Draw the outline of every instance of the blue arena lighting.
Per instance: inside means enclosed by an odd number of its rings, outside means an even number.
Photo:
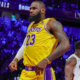
[[[53,7],[49,6],[48,5],[48,9],[53,10]]]

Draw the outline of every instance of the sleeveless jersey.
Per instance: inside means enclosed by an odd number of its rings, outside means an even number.
[[[78,57],[74,54],[73,54],[68,58],[75,57],[76,58],[77,64],[76,64],[74,69],[73,72],[74,76],[73,80],[80,80],[80,58]]]
[[[40,22],[36,24],[33,23],[33,22],[29,25],[26,36],[27,37],[26,42],[24,49],[23,58],[23,62],[25,66],[35,66],[42,60],[46,57],[48,56],[53,52],[57,45],[58,41],[58,40],[54,35],[50,34],[46,27],[47,24],[49,20],[56,20],[53,18],[47,18],[45,19]]]

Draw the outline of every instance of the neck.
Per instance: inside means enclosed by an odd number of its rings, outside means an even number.
[[[47,17],[43,16],[45,17],[42,17],[39,19],[35,21],[35,25],[36,24],[45,19]]]
[[[75,53],[80,59],[80,51],[75,51]]]

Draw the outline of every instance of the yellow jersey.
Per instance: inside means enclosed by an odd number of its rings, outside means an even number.
[[[26,66],[31,66],[29,67],[34,66],[35,66],[42,60],[51,54],[55,49],[57,45],[58,41],[58,40],[55,36],[50,33],[49,32],[46,27],[47,24],[49,20],[56,20],[53,18],[47,18],[43,20],[36,24],[32,23],[29,25],[26,36],[27,37],[26,42],[24,49],[23,56],[23,64]]]

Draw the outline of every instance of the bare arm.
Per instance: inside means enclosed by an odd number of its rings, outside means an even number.
[[[48,30],[53,32],[54,35],[58,40],[60,44],[58,46],[52,53],[53,54],[51,54],[47,57],[49,61],[51,61],[59,57],[65,53],[66,51],[70,49],[70,45],[69,40],[66,34],[63,30],[61,23],[55,20],[53,21],[49,21],[47,27]]]
[[[65,80],[72,80],[72,76],[74,68],[76,64],[77,63],[75,58],[73,58],[75,57],[71,58],[68,60],[67,61],[65,67]]]
[[[69,40],[65,32],[63,31],[61,23],[60,23],[57,21],[56,20],[54,21],[50,20],[52,21],[49,21],[47,25],[47,29],[52,32],[53,32],[54,35],[58,40],[60,44],[58,46],[52,53],[53,54],[51,54],[46,58],[45,58],[37,64],[36,68],[35,69],[36,74],[40,74],[40,70],[42,73],[43,71],[46,67],[48,63],[48,60],[51,61],[61,56],[62,54],[63,56],[63,52],[64,53],[68,50],[70,49],[70,45]]]

